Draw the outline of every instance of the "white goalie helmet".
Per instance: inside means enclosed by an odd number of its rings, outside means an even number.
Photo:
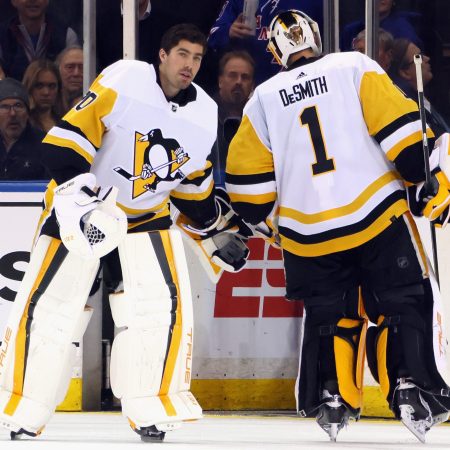
[[[268,50],[272,53],[279,64],[287,67],[287,62],[290,55],[309,48],[313,51],[315,56],[319,56],[322,52],[322,43],[319,28],[317,23],[303,12],[296,10],[288,10],[278,14],[272,21],[269,28],[269,35]]]

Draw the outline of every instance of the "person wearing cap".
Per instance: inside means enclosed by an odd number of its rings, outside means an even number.
[[[44,167],[41,163],[42,141],[45,134],[31,126],[29,122],[29,98],[24,86],[16,80],[11,78],[0,79],[0,180],[44,180],[49,178]]]

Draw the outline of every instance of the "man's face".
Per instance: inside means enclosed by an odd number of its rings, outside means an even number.
[[[162,48],[159,53],[160,59],[160,75],[162,79],[163,89],[167,89],[171,92],[164,92],[170,97],[176,95],[182,89],[186,89],[194,79],[200,68],[204,50],[202,45],[185,40],[181,40],[178,45],[174,47],[167,54]],[[168,88],[164,88],[165,84]]]
[[[248,99],[254,87],[253,74],[253,67],[245,60],[237,57],[235,58],[231,58],[225,65],[223,72],[219,77],[219,94],[223,101],[227,103],[243,106]]]
[[[28,19],[33,19],[40,18],[44,16],[48,7],[49,0],[12,0],[12,4],[17,10],[19,15]]]
[[[23,132],[27,124],[28,118],[28,110],[25,104],[19,99],[12,98],[0,101],[0,133],[5,141],[14,141],[18,139]]]
[[[83,53],[81,49],[72,49],[65,54],[61,60],[59,68],[61,77],[62,89],[70,93],[82,92],[83,82]]]

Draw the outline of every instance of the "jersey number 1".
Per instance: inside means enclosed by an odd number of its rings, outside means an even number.
[[[312,144],[315,155],[316,161],[312,166],[313,175],[316,175],[335,170],[335,167],[333,158],[328,158],[318,116],[318,114],[316,106],[312,106],[304,109],[300,115],[300,121],[302,126],[308,126]]]

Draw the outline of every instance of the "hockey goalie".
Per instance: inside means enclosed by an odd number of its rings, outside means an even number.
[[[192,83],[206,48],[206,39],[194,25],[177,25],[167,31],[162,40],[159,67],[136,61],[120,61],[105,69],[95,81],[86,95],[45,138],[46,149],[43,160],[53,177],[45,194],[45,203],[29,265],[11,312],[2,346],[3,358],[0,362],[0,424],[9,430],[12,438],[40,434],[65,394],[70,379],[74,350],[72,343],[81,339],[90,317],[85,304],[100,265],[107,265],[111,274],[109,299],[114,322],[120,331],[114,340],[111,357],[111,383],[114,394],[121,400],[122,410],[132,428],[145,441],[162,441],[166,432],[177,428],[182,422],[201,418],[202,409],[190,391],[190,378],[185,372],[186,359],[193,357],[193,317],[191,291],[183,241],[179,229],[171,229],[169,201],[180,211],[179,227],[196,240],[196,245],[214,266],[217,274],[223,269],[237,272],[245,263],[248,253],[240,228],[243,223],[228,209],[226,201],[215,199],[210,153],[216,138],[217,106],[200,87]]]

